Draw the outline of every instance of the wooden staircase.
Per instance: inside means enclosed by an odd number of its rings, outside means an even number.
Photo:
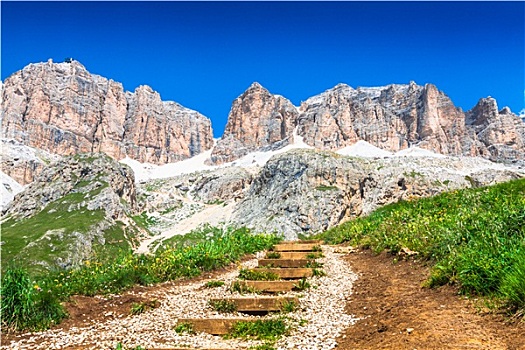
[[[300,288],[301,281],[314,275],[314,268],[308,267],[315,259],[322,256],[320,241],[296,241],[277,244],[267,253],[266,258],[258,260],[258,268],[251,269],[255,272],[270,272],[278,274],[279,280],[270,281],[262,280],[238,280],[233,282],[252,294],[245,297],[238,297],[211,299],[209,304],[224,303],[235,305],[234,309],[238,312],[248,314],[265,314],[283,311],[285,307],[291,305],[296,307],[300,305],[300,300],[296,297],[283,297],[275,294],[291,292]],[[256,322],[253,317],[240,318],[236,317],[231,318],[225,317],[223,318],[210,318],[206,319],[184,318],[178,319],[175,326],[183,324],[188,325],[196,332],[203,332],[215,335],[223,335],[229,333],[237,322]],[[268,258],[273,255],[277,258]],[[260,295],[262,294],[273,294],[275,295]]]

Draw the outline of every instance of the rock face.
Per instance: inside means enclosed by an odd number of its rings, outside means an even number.
[[[260,231],[283,233],[287,239],[295,239],[300,234],[307,235],[320,232],[349,219],[369,213],[383,205],[413,198],[429,196],[454,189],[493,184],[525,176],[525,172],[516,168],[510,170],[501,164],[496,164],[477,158],[455,157],[397,157],[381,159],[369,159],[341,156],[330,152],[310,150],[295,150],[273,157],[255,178],[243,201],[238,203],[233,214],[233,221],[240,225],[246,225]]]
[[[513,160],[524,160],[525,142],[525,123],[521,118],[514,114],[506,107],[499,111],[495,99],[490,98],[482,98],[472,110],[466,113],[466,122],[470,129],[474,131],[479,144],[479,149],[483,150],[482,154],[495,162],[502,159]]]
[[[2,87],[2,103],[1,107],[2,137],[15,139],[25,145],[45,150],[54,154],[68,155],[86,152],[103,152],[118,160],[128,156],[139,161],[160,164],[172,162],[191,157],[212,147],[213,139],[210,120],[198,113],[173,102],[163,102],[158,94],[149,87],[139,86],[134,93],[124,92],[123,87],[120,83],[89,73],[77,60],[70,63],[53,63],[50,59],[47,63],[31,64],[7,78]]]
[[[126,211],[133,212],[137,208],[134,176],[132,170],[126,166],[122,165],[103,154],[83,154],[78,156],[67,157],[45,168],[25,190],[16,196],[13,202],[5,208],[3,215],[19,219],[30,217],[41,211],[50,203],[60,199],[69,194],[75,193],[85,195],[80,206],[86,205],[90,210],[103,209],[108,219],[123,219],[127,217]],[[124,207],[122,203],[128,203]]]
[[[51,163],[58,160],[60,156],[41,150],[26,146],[15,140],[11,139],[7,140],[2,138],[1,143],[1,163],[2,171],[22,185],[25,185],[32,182],[37,175]]]
[[[281,148],[283,140],[289,140],[291,131],[297,128],[297,133],[309,145],[321,150],[338,150],[362,140],[382,149],[395,152],[412,146],[416,146],[447,155],[481,156],[496,161],[525,160],[525,123],[507,108],[498,111],[495,99],[481,99],[477,106],[467,113],[456,107],[446,95],[431,84],[420,86],[412,82],[407,85],[392,85],[380,87],[354,89],[348,85],[342,84],[308,99],[301,104],[298,115],[290,106],[282,113],[278,104],[266,101],[276,101],[276,97],[258,85],[253,85],[234,102],[226,130],[213,153],[212,160],[216,163],[235,160],[250,151],[270,149],[272,145]]]
[[[278,149],[288,144],[295,128],[298,112],[291,102],[281,96],[274,95],[257,83],[253,83],[246,91],[233,102],[223,137],[217,143],[212,153],[211,160],[212,164],[219,164],[235,160],[253,151],[269,149]]]

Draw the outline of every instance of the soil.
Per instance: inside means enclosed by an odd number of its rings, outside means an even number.
[[[456,288],[448,286],[433,289],[421,287],[429,273],[429,268],[411,259],[394,263],[394,258],[398,258],[386,253],[375,255],[365,250],[349,254],[346,259],[351,264],[353,271],[360,276],[354,285],[354,292],[347,305],[347,312],[361,318],[357,323],[346,330],[338,339],[338,349],[499,349],[525,349],[525,320],[508,318],[505,314],[492,312],[483,308],[481,300],[469,299],[459,295]]]
[[[337,339],[338,343],[337,349],[419,349],[494,349],[525,350],[525,320],[508,318],[505,314],[490,312],[481,307],[481,302],[460,296],[456,288],[449,286],[432,289],[421,287],[429,273],[429,268],[418,262],[411,259],[394,262],[394,257],[386,253],[375,255],[368,251],[357,250],[345,257],[359,277],[353,288],[354,292],[347,304],[346,311],[361,319],[351,326]],[[109,298],[76,296],[66,304],[70,317],[54,328],[67,330],[73,327],[83,327],[93,322],[98,322],[128,315],[133,304],[152,301],[148,294],[173,284],[183,284],[202,279],[210,278],[237,267],[233,264],[227,268],[208,273],[196,279],[175,281],[150,287],[136,287],[120,295]],[[30,335],[16,334],[2,334],[2,345]],[[68,350],[80,349],[76,347]]]

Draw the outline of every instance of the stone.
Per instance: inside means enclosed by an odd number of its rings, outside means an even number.
[[[2,137],[16,140],[22,144],[60,155],[68,155],[87,152],[103,152],[118,160],[129,157],[139,161],[160,164],[182,160],[193,156],[211,148],[213,144],[213,137],[210,120],[199,113],[172,102],[162,101],[159,94],[147,86],[140,86],[132,93],[124,91],[122,84],[88,72],[84,66],[77,61],[69,63],[48,63],[31,64],[7,78],[2,86]]]
[[[286,146],[290,141],[295,125],[298,114],[296,107],[288,100],[281,96],[272,94],[258,83],[253,83],[246,91],[233,102],[223,137],[217,143],[212,152],[211,163],[220,164],[232,161],[254,151],[276,149]]]

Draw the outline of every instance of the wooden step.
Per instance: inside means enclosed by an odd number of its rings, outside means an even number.
[[[235,303],[238,312],[263,312],[280,311],[284,304],[288,303],[293,302],[298,306],[298,299],[294,297],[270,297],[258,296],[260,297],[242,298],[218,298],[210,299],[210,302],[222,301],[225,300]]]
[[[321,240],[298,240],[296,241],[282,241],[278,244],[310,244],[314,243],[319,245],[323,243],[323,241]]]
[[[313,268],[254,268],[253,270],[257,272],[270,272],[274,273],[278,275],[280,279],[299,279],[305,277],[313,277]]]
[[[176,326],[180,324],[188,323],[193,326],[193,331],[198,332],[202,332],[214,335],[221,335],[228,334],[231,330],[234,324],[240,321],[254,321],[254,318],[211,318],[205,319],[187,318],[179,319]]]
[[[258,262],[258,266],[266,266],[286,268],[296,268],[307,267],[308,264],[313,262],[311,260],[305,259],[260,259]]]
[[[294,243],[290,244],[275,244],[272,250],[277,252],[296,251],[305,251],[309,252],[313,251],[314,247],[319,247],[319,244],[311,243],[301,244],[303,243]]]
[[[307,256],[310,255],[314,254],[317,258],[321,256],[321,252],[278,252],[280,255],[279,259],[308,259]],[[266,258],[269,259],[268,254],[268,252]]]
[[[287,292],[292,291],[294,287],[298,282],[294,281],[239,281],[235,282],[238,283],[249,288],[252,288],[258,291],[263,292],[270,293]]]

